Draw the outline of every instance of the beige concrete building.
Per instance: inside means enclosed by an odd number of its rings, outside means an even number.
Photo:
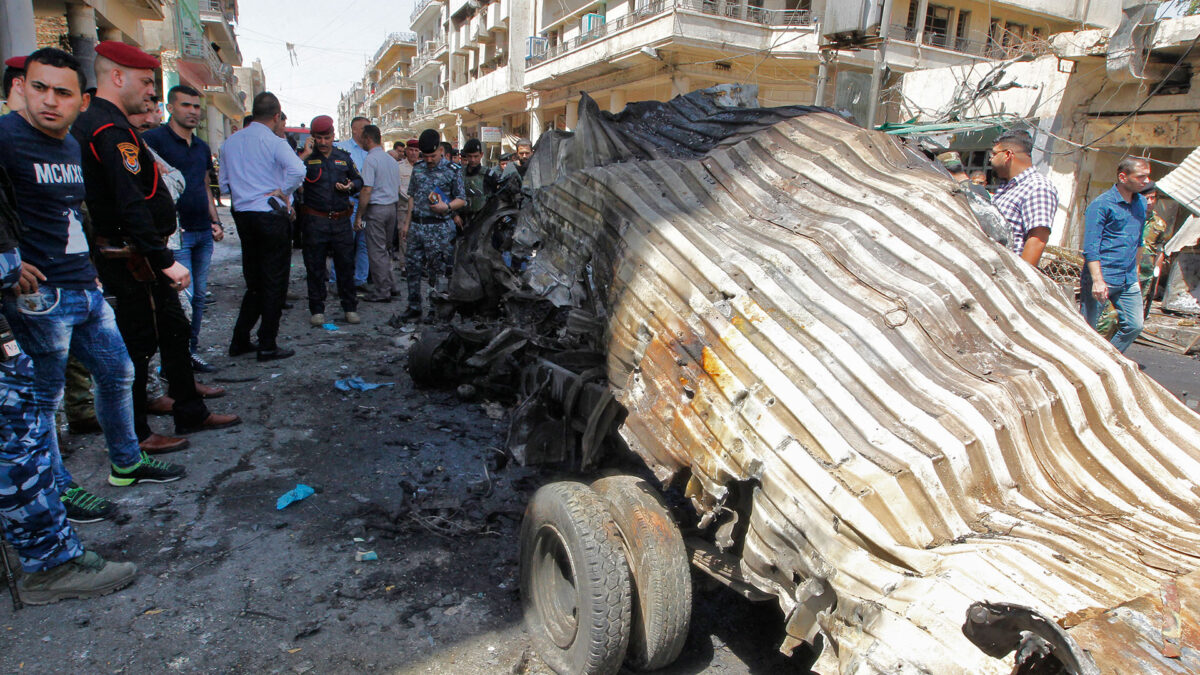
[[[244,111],[234,70],[243,63],[234,27],[237,20],[237,1],[233,0],[7,0],[0,5],[0,55],[4,58],[17,54],[27,54],[37,47],[55,46],[67,49],[83,62],[90,77],[95,56],[94,48],[99,41],[114,40],[137,46],[161,58],[160,98],[176,83],[191,86],[203,94],[205,113],[198,132],[216,151],[226,137],[240,126]]]
[[[350,134],[350,121],[357,116],[366,117],[380,127],[386,146],[397,140],[403,140],[413,135],[412,116],[417,100],[417,83],[411,75],[413,57],[417,55],[417,34],[409,32],[395,32],[388,35],[367,64],[363,77],[341,96],[338,107],[338,138],[348,138]]]
[[[456,144],[480,135],[483,128],[498,128],[506,149],[521,135],[535,140],[545,130],[574,128],[580,94],[587,92],[604,110],[619,111],[630,101],[667,98],[703,87],[726,83],[756,84],[762,105],[821,104],[847,109],[864,122],[871,102],[871,71],[877,54],[874,49],[833,49],[821,36],[827,0],[419,0],[410,18],[417,45],[409,73],[416,86],[411,125],[414,131],[435,127]],[[1049,35],[1086,28],[1113,28],[1120,22],[1120,0],[893,0],[887,21],[880,22],[885,70],[878,121],[898,118],[900,74],[915,70],[984,62],[1016,55],[1045,53]],[[347,109],[366,96],[352,88],[342,100]]]

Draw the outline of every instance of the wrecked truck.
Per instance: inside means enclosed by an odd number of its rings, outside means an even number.
[[[986,237],[953,180],[895,138],[864,129],[825,108],[756,108],[753,89],[724,86],[608,114],[583,95],[576,130],[542,136],[523,179],[474,223],[461,244],[447,301],[461,313],[451,330],[424,335],[409,355],[415,381],[450,372],[488,392],[511,386],[516,394],[508,447],[525,464],[552,463],[588,475],[616,454],[637,457],[655,480],[625,475],[550,483],[533,495],[521,529],[521,582],[526,622],[539,655],[559,673],[615,673],[624,662],[643,670],[665,666],[679,654],[689,627],[691,565],[751,599],[777,602],[786,619],[785,653],[806,642],[825,645],[818,667],[845,673],[1111,673],[1200,672],[1197,613],[1200,609],[1200,419],[1096,334],[1052,281]],[[685,500],[686,517],[664,494]]]

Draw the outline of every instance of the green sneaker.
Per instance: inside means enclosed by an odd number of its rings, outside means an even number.
[[[139,463],[127,469],[123,469],[110,464],[110,475],[108,479],[109,484],[118,487],[125,487],[134,485],[138,483],[164,483],[178,480],[186,475],[186,469],[180,465],[165,462],[152,458],[143,451]]]
[[[61,496],[61,500],[65,507],[68,520],[75,523],[89,523],[102,521],[110,517],[117,509],[115,504],[80,487],[72,481],[68,488]]]
[[[23,601],[31,605],[46,605],[66,599],[98,597],[118,590],[130,584],[136,578],[137,568],[133,563],[108,562],[92,551],[85,551],[83,555],[51,569],[24,575],[18,583],[19,593]]]

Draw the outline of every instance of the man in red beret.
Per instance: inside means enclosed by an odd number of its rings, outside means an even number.
[[[151,356],[159,350],[171,398],[177,434],[239,425],[239,416],[211,413],[196,388],[189,347],[190,325],[181,307],[178,292],[190,284],[190,274],[165,245],[177,226],[175,206],[159,174],[157,163],[128,120],[151,109],[157,91],[154,70],[160,66],[156,58],[125,43],[106,41],[96,46],[95,73],[98,87],[90,108],[79,117],[71,132],[81,145],[87,204],[93,224],[97,268],[106,291],[116,297],[117,323],[134,364],[133,404],[135,429],[143,450],[149,453],[169,452],[186,448],[187,440],[152,433],[147,420],[146,388]],[[137,481],[114,473],[109,481],[122,487]]]
[[[327,258],[332,257],[336,273],[338,293],[346,322],[352,324],[361,322],[356,308],[358,300],[354,284],[355,232],[350,221],[355,208],[349,199],[363,188],[363,179],[349,153],[334,146],[334,125],[331,117],[322,115],[311,120],[311,138],[299,155],[304,162],[306,171],[301,204],[298,209],[303,235],[303,248],[311,326],[317,327],[326,323],[325,308],[328,281]]]
[[[13,86],[14,81],[24,77],[26,56],[14,56],[4,61],[5,68],[3,74],[3,80],[2,91],[8,111],[19,112],[24,108],[24,102],[20,92],[14,91]]]

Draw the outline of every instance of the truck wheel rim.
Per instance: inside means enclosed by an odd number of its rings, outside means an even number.
[[[538,531],[533,557],[533,597],[535,606],[552,641],[561,649],[568,649],[574,643],[578,628],[577,578],[568,548],[560,533],[554,527],[546,526]]]

